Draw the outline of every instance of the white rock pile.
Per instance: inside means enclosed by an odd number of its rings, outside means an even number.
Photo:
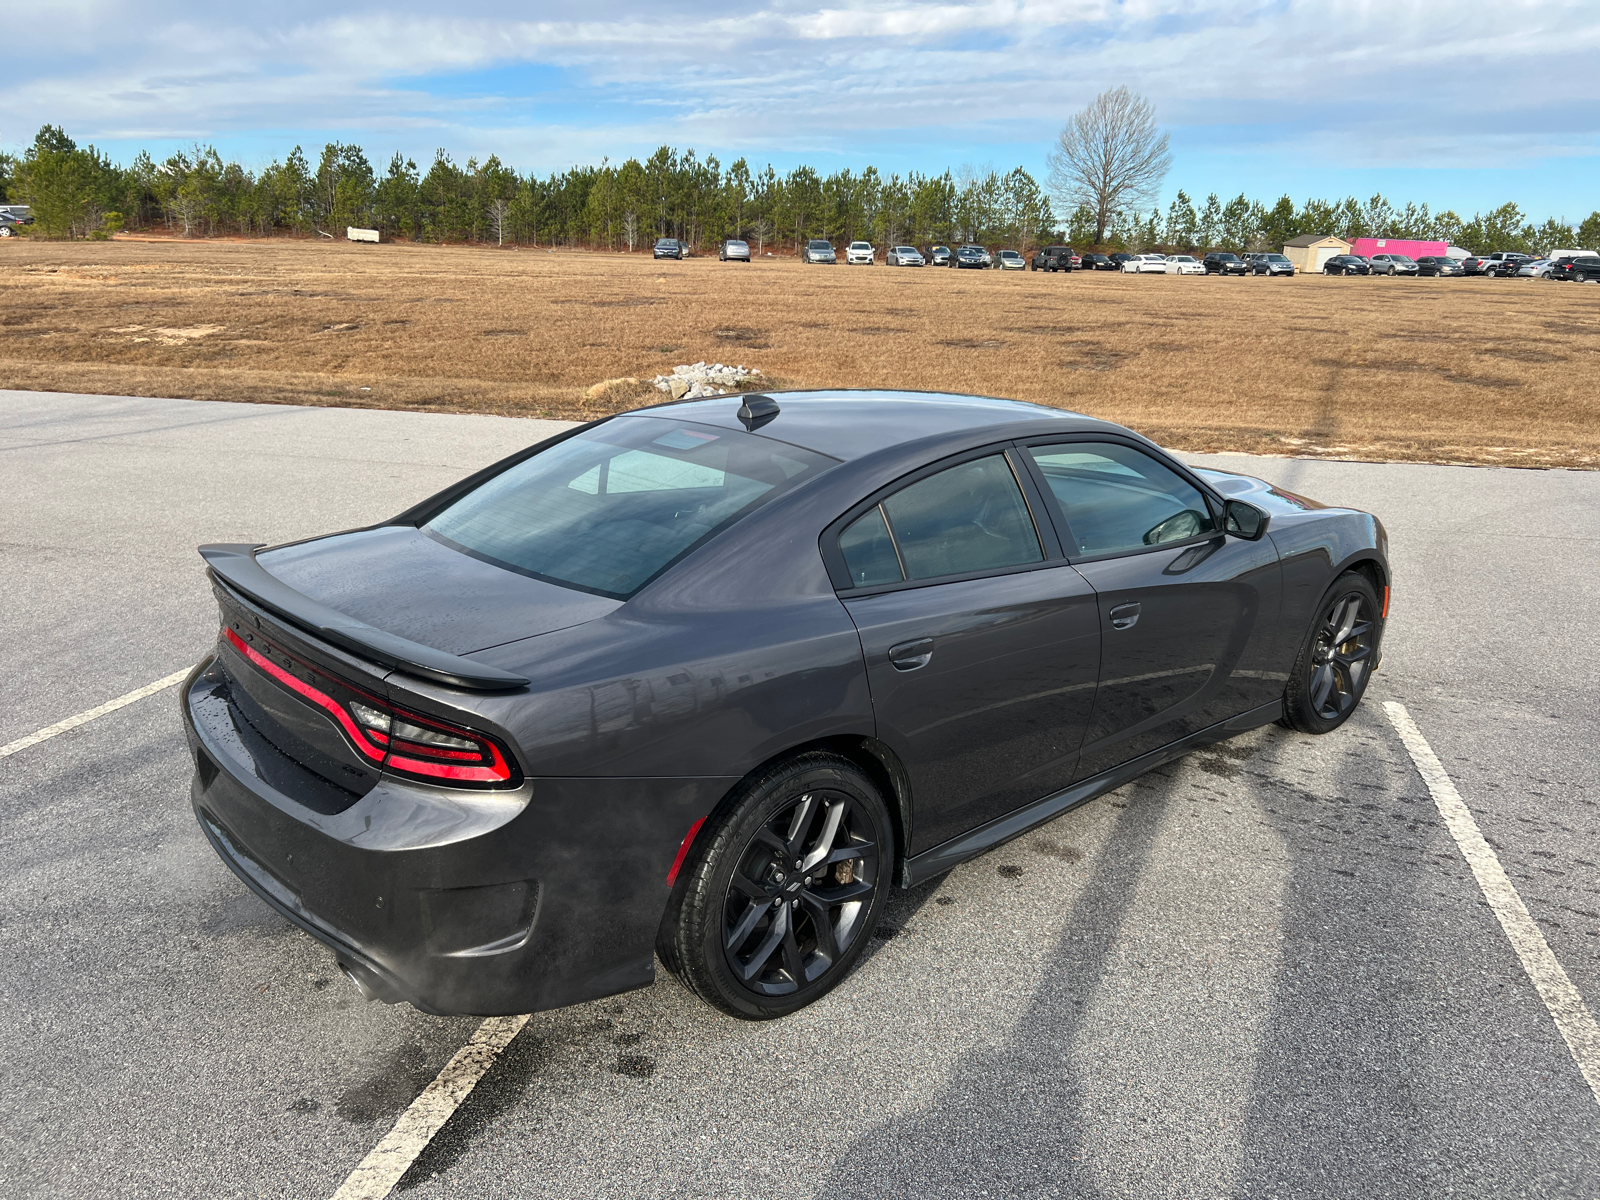
[[[746,368],[741,365],[730,366],[719,363],[708,364],[702,361],[694,364],[676,366],[671,374],[656,376],[653,382],[656,388],[671,395],[673,399],[693,399],[727,394],[742,382],[760,377],[763,373],[754,368]]]

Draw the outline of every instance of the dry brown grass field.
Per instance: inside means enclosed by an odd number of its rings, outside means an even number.
[[[723,264],[710,257],[681,262],[573,251],[315,243],[135,241],[65,244],[0,241],[0,388],[588,418],[665,397],[637,381],[701,359],[759,367],[775,387],[885,387],[972,392],[1041,402],[1123,422],[1174,448],[1422,461],[1600,468],[1600,287],[1529,280],[1184,277],[802,266],[792,259]]]

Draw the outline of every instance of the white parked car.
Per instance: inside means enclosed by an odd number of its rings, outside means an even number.
[[[1542,278],[1547,279],[1551,278],[1551,272],[1556,260],[1552,258],[1545,258],[1524,263],[1516,270],[1515,275],[1519,277]]]
[[[1010,270],[1026,270],[1027,262],[1018,251],[1010,249],[1004,249],[999,251],[995,257],[994,266],[999,269]]]
[[[1174,255],[1165,258],[1164,269],[1166,274],[1191,275],[1203,275],[1207,273],[1204,264],[1192,256],[1188,255]]]
[[[916,248],[909,246],[894,246],[887,251],[885,259],[886,265],[920,267],[925,265],[925,258]]]
[[[1166,273],[1166,255],[1154,253],[1149,253],[1134,256],[1123,263],[1121,269],[1123,273]]]
[[[875,253],[874,248],[870,243],[863,241],[854,241],[847,247],[846,256],[846,265],[873,265],[875,260]]]

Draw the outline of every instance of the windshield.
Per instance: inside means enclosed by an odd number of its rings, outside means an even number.
[[[747,244],[741,240],[732,239],[727,242],[728,246],[732,248],[747,248]]]
[[[551,582],[618,599],[628,598],[684,554],[750,510],[831,466],[834,460],[800,448],[746,433],[653,417],[616,418],[556,444],[507,469],[451,505],[422,528],[437,540],[493,564]]]
[[[852,242],[850,248],[854,250],[861,250],[872,249],[871,243],[861,242]]]
[[[1410,263],[1414,260],[1407,256],[1398,254],[1390,256],[1391,260],[1398,263]]]
[[[831,249],[831,243],[824,240],[811,240],[808,244],[808,248],[813,249]]]

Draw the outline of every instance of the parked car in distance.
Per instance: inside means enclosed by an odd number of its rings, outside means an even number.
[[[1254,252],[1244,255],[1253,275],[1282,276],[1292,276],[1297,272],[1293,262],[1281,253],[1269,252]]]
[[[674,238],[658,238],[654,245],[653,252],[653,259],[673,258],[681,260],[687,255],[687,246],[679,240]]]
[[[936,245],[931,248],[927,257],[932,266],[949,266],[952,253],[951,249],[943,245]]]
[[[1444,256],[1422,256],[1416,260],[1419,276],[1430,277],[1461,277],[1465,272],[1460,261]]]
[[[923,267],[926,261],[923,256],[916,248],[909,246],[896,246],[891,248],[886,252],[885,265]]]
[[[1366,275],[1370,274],[1370,268],[1366,260],[1357,255],[1337,255],[1327,259],[1322,270],[1325,275]]]
[[[1519,265],[1512,273],[1514,277],[1551,279],[1554,260],[1547,258],[1543,259],[1532,259]]]
[[[1207,274],[1236,275],[1247,275],[1250,271],[1250,264],[1232,252],[1210,252],[1204,256],[1203,261]]]
[[[737,239],[726,239],[722,242],[719,252],[719,261],[726,261],[740,260],[749,263],[751,259],[751,250],[745,241]]]
[[[1158,253],[1147,253],[1130,256],[1129,260],[1122,263],[1121,267],[1122,273],[1166,273],[1166,256]]]
[[[995,256],[993,264],[996,269],[1009,270],[1026,270],[1028,265],[1027,261],[1018,251],[1010,249],[1001,249]]]
[[[1372,255],[1369,261],[1370,274],[1391,277],[1402,275],[1416,276],[1418,272],[1417,263],[1407,255],[1381,253]]]
[[[1532,260],[1532,256],[1519,252],[1505,252],[1497,251],[1484,256],[1482,260],[1482,273],[1500,278],[1514,276],[1522,264]]]
[[[1485,256],[1472,256],[1460,261],[1466,276],[1482,276],[1492,274],[1487,268],[1492,261]]]
[[[847,247],[845,261],[847,265],[875,265],[875,250],[871,243],[863,241],[853,241]]]
[[[981,269],[990,266],[991,256],[983,247],[974,245],[962,245],[950,259],[950,267],[960,269]]]
[[[836,264],[838,260],[835,249],[831,242],[824,239],[810,239],[802,252],[802,262],[808,264]]]
[[[1071,271],[1075,267],[1073,250],[1066,246],[1047,246],[1036,251],[1032,259],[1031,266],[1033,270],[1058,271]]]
[[[1372,514],[1303,500],[1249,476],[1191,467],[1130,429],[1056,408],[968,396],[889,391],[725,396],[611,416],[526,448],[379,524],[276,546],[202,546],[220,633],[178,690],[192,812],[213,853],[279,917],[326,947],[363,995],[440,1014],[528,1014],[651,985],[659,961],[704,1001],[740,1019],[777,1019],[827,995],[865,954],[895,887],[915,887],[1184,755],[1277,721],[1305,735],[1329,734],[1353,717],[1381,660],[1390,575],[1385,528]],[[909,970],[898,989],[860,988],[827,1019],[892,1024],[923,980]],[[252,985],[264,961],[302,972],[308,956],[276,934],[252,953]],[[996,923],[987,953],[1009,955],[1011,936]],[[1094,836],[1099,814],[1052,836]]]
[[[1081,256],[1077,269],[1086,270],[1117,270],[1119,264],[1113,261],[1111,257],[1101,253],[1086,253]]]
[[[1135,256],[1128,252],[1115,252],[1108,256],[1109,260],[1113,265],[1110,269],[1121,271],[1128,261],[1132,260]]]
[[[1593,267],[1600,267],[1600,254],[1587,253],[1559,257],[1553,261],[1550,278],[1559,281],[1571,281],[1578,278],[1581,272]]]
[[[1600,282],[1600,256],[1586,256],[1573,259],[1566,269],[1564,276],[1568,280],[1578,282]]]
[[[1190,255],[1173,255],[1166,258],[1164,266],[1166,274],[1187,275],[1205,275],[1207,272],[1204,264]]]
[[[22,223],[10,214],[5,212],[0,212],[0,238],[9,238],[17,236],[17,231]]]

